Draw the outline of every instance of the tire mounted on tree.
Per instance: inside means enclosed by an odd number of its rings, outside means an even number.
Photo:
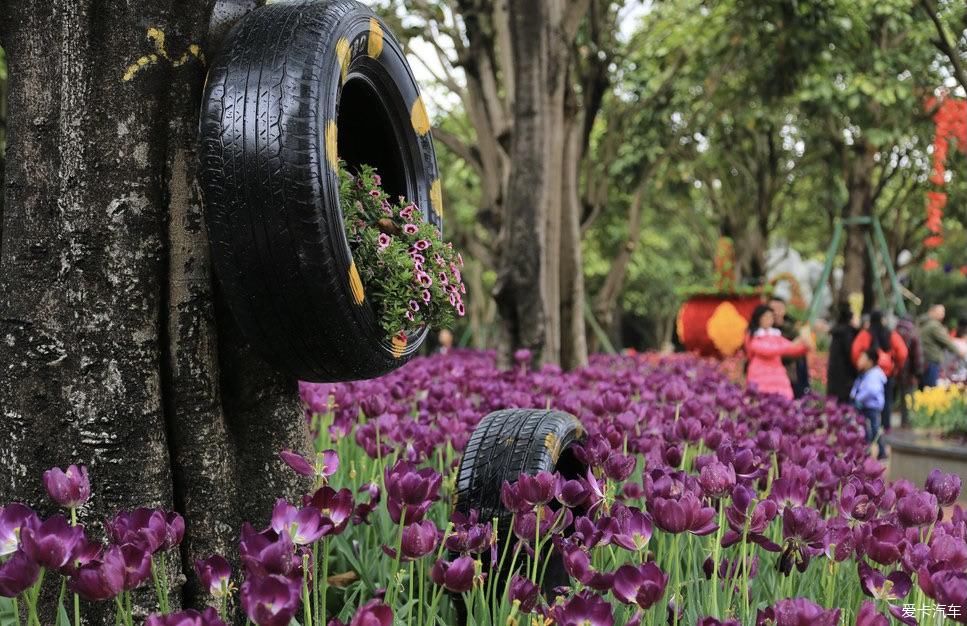
[[[339,197],[339,159],[353,171],[364,163],[376,167],[390,196],[404,196],[422,208],[425,218],[442,228],[442,196],[426,109],[400,44],[370,10],[352,0],[272,4],[253,10],[231,29],[208,72],[200,124],[201,181],[213,261],[224,295],[247,340],[274,366],[300,379],[319,382],[363,379],[379,376],[403,364],[421,346],[428,330],[389,342],[375,315],[347,243]]]

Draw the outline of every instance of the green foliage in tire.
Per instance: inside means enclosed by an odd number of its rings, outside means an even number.
[[[339,159],[354,169],[366,164],[376,167],[388,192],[408,198],[423,208],[424,218],[442,228],[442,195],[427,113],[401,46],[372,11],[352,0],[264,5],[248,14],[230,30],[208,73],[201,114],[200,176],[213,263],[225,297],[247,340],[274,366],[300,379],[319,382],[363,379],[379,376],[403,364],[420,346],[428,331],[408,335],[405,341],[389,341],[374,315],[347,242],[339,199]]]

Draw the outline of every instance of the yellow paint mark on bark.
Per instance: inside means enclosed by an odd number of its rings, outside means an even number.
[[[384,39],[384,34],[379,22],[376,18],[370,18],[370,29],[368,43],[368,55],[374,59],[379,57],[383,49]]]
[[[442,185],[440,179],[435,179],[431,185],[430,194],[431,204],[433,208],[440,217],[442,219],[444,212]]]
[[[161,29],[154,27],[149,27],[145,35],[152,43],[155,52],[142,56],[127,67],[122,77],[125,82],[132,80],[141,70],[156,64],[163,59],[170,62],[173,68],[186,64],[190,59],[194,58],[205,64],[204,56],[198,44],[190,44],[178,58],[172,59],[167,49],[165,34]]]
[[[420,136],[426,135],[430,130],[431,127],[428,114],[424,103],[422,97],[418,97],[414,103],[411,110],[411,122],[414,129]]]
[[[326,127],[325,135],[326,151],[326,158],[331,168],[334,172],[338,172],[339,168],[338,147],[338,130],[335,120],[328,120]]]
[[[341,38],[337,41],[336,48],[336,54],[340,67],[342,81],[344,84],[347,78],[350,58],[350,43],[347,38]]]
[[[406,347],[407,343],[407,338],[405,337],[394,336],[391,342],[392,346],[392,353],[395,358],[401,358]]]
[[[361,279],[354,261],[353,261],[350,266],[348,274],[351,289],[354,301],[357,305],[361,305],[365,299],[365,295],[363,285]]]

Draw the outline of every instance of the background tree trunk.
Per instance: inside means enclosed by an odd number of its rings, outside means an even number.
[[[872,180],[874,164],[875,150],[863,144],[852,148],[853,152],[847,166],[849,168],[847,176],[848,200],[844,210],[844,218],[868,217],[872,215]],[[864,235],[868,228],[864,226],[853,225],[846,228],[846,244],[844,254],[844,271],[838,301],[846,302],[850,293],[864,293],[867,258],[867,253]],[[864,303],[864,309],[871,304],[868,299]]]
[[[10,72],[8,143],[0,249],[0,408],[6,436],[0,439],[0,502],[18,499],[49,513],[40,476],[50,465],[88,464],[94,493],[79,516],[93,534],[101,533],[101,521],[117,511],[143,505],[178,509],[188,520],[181,561],[171,564],[192,579],[191,562],[213,552],[231,553],[242,518],[264,524],[275,498],[295,496],[300,485],[275,456],[280,448],[308,449],[309,443],[294,381],[275,374],[245,346],[228,313],[215,305],[200,197],[195,179],[197,115],[205,68],[203,56],[212,6],[169,1],[133,6],[120,1],[58,0],[48,3],[25,3],[0,16],[0,43],[6,50]],[[83,608],[89,623],[107,623],[95,606]],[[189,584],[187,602],[199,601]]]

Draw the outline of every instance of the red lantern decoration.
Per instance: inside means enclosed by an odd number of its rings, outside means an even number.
[[[937,108],[934,115],[935,129],[935,136],[933,144],[931,183],[942,188],[946,181],[946,162],[952,140],[956,141],[956,148],[967,154],[967,101],[949,98],[944,99],[938,103],[934,97],[927,101],[928,109]],[[947,201],[947,195],[940,191],[928,191],[927,196],[927,208],[926,227],[931,234],[924,242],[925,248],[934,249],[943,244],[942,226],[943,210]],[[940,265],[936,259],[931,257],[924,262],[924,270],[931,271],[937,269]]]
[[[735,354],[744,344],[745,333],[753,311],[763,301],[759,294],[741,295],[730,293],[722,294],[702,294],[693,296],[686,300],[679,311],[677,319],[677,331],[680,340],[687,350],[706,356],[721,358]]]

